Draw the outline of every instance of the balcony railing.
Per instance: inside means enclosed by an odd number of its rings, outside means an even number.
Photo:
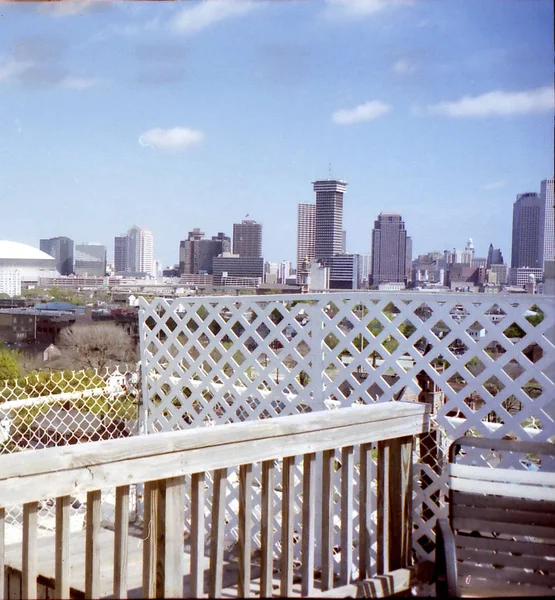
[[[379,574],[410,566],[413,438],[428,431],[428,411],[425,405],[402,403],[361,407],[217,427],[98,442],[12,454],[0,458],[0,588],[11,597],[35,598],[54,593],[56,597],[78,597],[95,598],[113,593],[118,599],[139,592],[145,597],[221,596],[224,587],[236,586],[240,597],[256,592],[264,598],[273,595],[275,566],[279,571],[279,592],[281,596],[309,595],[351,584],[356,560],[361,580],[369,576],[371,545],[376,544]],[[239,467],[238,543],[234,565],[224,553],[226,534],[226,497],[229,469]],[[84,554],[73,549],[69,526],[69,508],[72,497],[86,492],[86,528]],[[128,504],[130,486],[145,483],[144,528],[138,539],[129,537]],[[23,503],[23,544],[4,548],[3,540],[5,507]],[[101,489],[116,488],[116,515],[113,539],[108,545],[102,536],[100,512]],[[56,497],[56,526],[54,536],[40,544],[37,535],[37,513],[39,502]],[[294,564],[293,543],[296,536],[293,517],[296,503],[300,503],[302,522],[300,566]],[[334,505],[339,501],[340,521],[340,573],[334,577]],[[261,467],[261,515],[252,512],[253,465]],[[280,551],[274,563],[275,493],[280,494]],[[355,468],[361,475],[358,496],[359,528],[355,533],[353,475]],[[250,533],[256,520],[261,530],[260,556],[253,552]],[[295,462],[302,464],[302,493],[299,498],[294,487]],[[206,474],[212,474],[211,512],[206,513]],[[205,557],[205,520],[212,522],[207,561]],[[333,478],[338,472],[342,490],[340,502],[334,493]],[[190,518],[185,517],[186,490],[191,493]],[[320,566],[316,582],[315,549],[321,549]],[[142,560],[135,562],[133,550],[142,545]],[[301,585],[294,586],[294,573],[301,576]],[[371,520],[376,521],[377,535],[371,534]],[[378,465],[375,482],[372,467],[374,457]],[[377,491],[377,505],[372,500],[371,487]],[[281,476],[278,481],[275,465],[279,462]]]

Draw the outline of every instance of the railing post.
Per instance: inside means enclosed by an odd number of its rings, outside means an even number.
[[[409,566],[411,554],[411,537],[412,521],[411,517],[412,503],[412,459],[413,439],[411,435],[406,437],[378,442],[377,502],[377,534],[378,542],[377,571],[378,575]]]

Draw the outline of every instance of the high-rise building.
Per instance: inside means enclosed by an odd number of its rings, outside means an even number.
[[[356,254],[337,254],[322,260],[324,266],[329,268],[329,289],[337,289],[352,290],[360,288],[361,280],[361,269],[362,263],[360,255]]]
[[[343,196],[346,190],[347,183],[345,181],[328,179],[313,181],[313,186],[316,197],[315,236],[315,256],[316,260],[343,253]]]
[[[543,269],[544,236],[545,224],[541,222],[543,216],[546,210],[542,210],[542,198],[536,193],[526,193],[518,195],[513,207],[512,245],[511,262],[511,268],[527,267],[535,269]]]
[[[555,260],[555,216],[554,177],[541,181],[540,195],[542,210],[540,217],[540,225],[543,231],[542,236],[542,257],[543,263]],[[545,269],[545,263],[540,266]]]
[[[150,275],[155,275],[154,248],[154,242],[152,232],[146,228],[134,225],[130,228],[127,235],[128,239],[128,271],[138,273],[144,273]]]
[[[492,265],[503,265],[504,261],[501,249],[492,247],[494,246],[491,243],[488,250],[487,261],[487,266],[488,270]]]
[[[75,275],[81,277],[85,276],[96,277],[104,277],[106,273],[107,252],[105,246],[98,244],[77,244],[75,247]]]
[[[40,250],[55,258],[56,262],[56,270],[62,275],[66,276],[73,273],[74,253],[74,241],[67,237],[60,236],[52,238],[40,240]]]
[[[397,213],[385,213],[381,212],[375,222],[372,234],[372,284],[376,285],[381,283],[406,282],[407,264],[407,232],[401,215]]]
[[[121,273],[129,271],[129,261],[128,257],[129,251],[129,239],[127,235],[123,235],[114,237],[114,271],[117,273]]]
[[[297,265],[296,280],[298,284],[304,283],[310,269],[310,265],[315,259],[315,227],[316,205],[302,203],[298,205],[297,218]]]
[[[243,258],[262,258],[262,224],[252,220],[242,220],[242,222],[233,225],[233,253]]]
[[[231,243],[230,238],[221,231],[210,239],[206,239],[203,232],[198,228],[194,228],[188,235],[187,240],[180,241],[179,258],[179,266],[180,274],[213,274],[213,259],[221,254],[225,252],[229,252]]]

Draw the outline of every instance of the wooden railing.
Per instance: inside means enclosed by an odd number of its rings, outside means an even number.
[[[84,590],[87,599],[100,596],[100,561],[113,561],[113,593],[116,598],[128,597],[128,493],[131,484],[145,483],[145,504],[142,588],[143,597],[201,597],[206,591],[211,598],[221,596],[223,585],[225,494],[228,468],[239,466],[239,515],[238,596],[251,594],[252,570],[251,530],[254,522],[251,507],[254,462],[262,464],[261,501],[260,596],[272,596],[274,561],[273,495],[276,484],[276,462],[281,460],[281,515],[280,596],[293,595],[293,481],[294,457],[303,456],[301,594],[312,595],[352,584],[352,565],[356,551],[361,580],[368,577],[371,543],[378,541],[378,575],[410,566],[412,481],[411,476],[413,437],[429,430],[426,405],[396,402],[250,422],[19,453],[0,458],[0,593],[4,589],[5,559],[4,536],[5,507],[23,504],[22,597],[37,598],[37,578],[42,575],[37,552],[37,511],[39,500],[56,497],[55,564],[55,597],[70,598],[69,498],[86,492],[86,526]],[[334,579],[333,559],[333,468],[336,449],[340,449],[341,473],[341,576]],[[116,487],[115,525],[113,556],[99,550],[101,489]],[[205,560],[205,473],[213,471],[213,486],[208,577],[208,590],[204,590]],[[353,539],[353,458],[355,445],[360,445],[359,524],[358,539]],[[372,506],[370,470],[373,444],[377,443],[377,506]],[[190,534],[190,557],[189,590],[184,590],[184,531]],[[185,523],[184,501],[187,476],[191,478],[191,523]],[[315,547],[321,549],[321,582],[318,591],[315,585]],[[377,541],[370,538],[371,511],[377,510]],[[321,507],[321,523],[318,528],[315,519],[317,497]],[[318,452],[321,456],[321,471],[316,469]]]

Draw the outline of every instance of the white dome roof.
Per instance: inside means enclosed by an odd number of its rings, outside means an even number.
[[[19,259],[43,261],[43,260],[54,261],[53,257],[38,249],[25,244],[3,240],[0,240],[0,260]]]

